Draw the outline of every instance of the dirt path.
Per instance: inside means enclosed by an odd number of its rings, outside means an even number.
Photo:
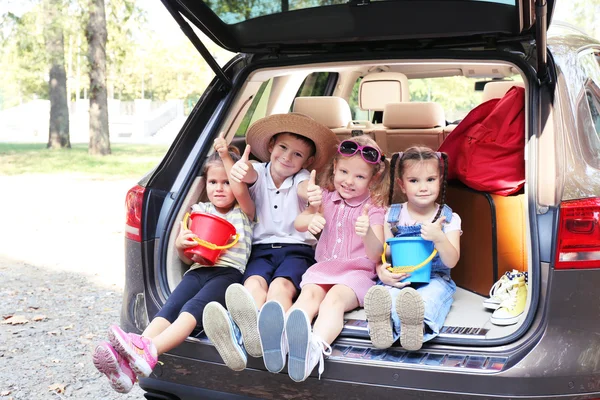
[[[85,177],[69,175],[28,175],[14,177],[0,176],[2,199],[0,203],[0,306],[0,323],[10,316],[20,316],[28,322],[21,324],[0,324],[0,399],[51,399],[62,398],[85,399],[142,399],[142,392],[137,385],[129,395],[124,396],[112,391],[103,375],[96,371],[91,361],[91,352],[95,343],[105,338],[105,332],[110,323],[118,322],[124,277],[123,242],[124,200],[127,190],[136,184],[134,180],[91,180]]]

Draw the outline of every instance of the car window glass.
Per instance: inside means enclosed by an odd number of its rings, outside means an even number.
[[[371,119],[369,115],[369,110],[362,110],[359,106],[359,101],[358,96],[361,80],[362,82],[362,77],[355,82],[351,95],[348,101],[351,111],[352,119],[356,121],[370,121]]]
[[[451,77],[415,79],[409,79],[410,101],[431,102],[435,102],[440,104],[444,110],[446,120],[450,122],[462,119],[466,116],[468,112],[481,103],[482,99],[482,93],[475,90],[475,84],[479,79],[460,76],[453,76]]]
[[[241,123],[236,132],[235,136],[245,136],[247,130],[250,125],[257,120],[266,116],[267,105],[271,93],[272,85],[272,78],[267,81],[263,82],[256,94]]]
[[[585,52],[580,58],[581,64],[585,72],[587,78],[584,85],[585,94],[589,108],[590,115],[595,129],[596,135],[600,136],[600,50]]]
[[[295,97],[316,96],[327,96],[332,94],[338,75],[338,73],[322,72],[314,72],[307,76],[298,90]]]

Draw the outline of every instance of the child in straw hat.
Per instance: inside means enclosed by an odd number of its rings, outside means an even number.
[[[254,357],[263,356],[263,349],[273,347],[271,343],[262,343],[258,333],[259,311],[266,300],[277,300],[287,311],[299,291],[302,275],[314,262],[314,246],[317,240],[309,232],[298,232],[294,227],[295,218],[305,209],[310,198],[320,195],[320,188],[314,184],[315,172],[323,167],[336,151],[337,139],[334,133],[327,127],[302,114],[290,113],[272,115],[256,121],[249,129],[246,137],[247,145],[242,157],[232,168],[231,179],[250,185],[250,193],[256,205],[257,222],[254,228],[251,255],[244,274],[243,283],[230,285],[226,293],[226,304],[228,312],[217,302],[210,303],[205,310],[203,324],[212,334],[208,336],[215,345],[226,364],[233,369],[239,370],[246,366],[246,353]],[[259,159],[263,163],[249,163],[250,151]],[[268,321],[279,325],[283,332],[283,321]],[[314,170],[310,174],[308,168]]]

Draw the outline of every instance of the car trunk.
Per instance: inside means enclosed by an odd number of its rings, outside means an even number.
[[[526,205],[526,194],[522,191],[509,196],[501,196],[473,190],[456,181],[449,183],[446,202],[462,219],[461,257],[459,263],[452,271],[452,276],[458,286],[450,312],[439,336],[427,343],[419,354],[428,354],[431,363],[442,362],[441,358],[434,362],[436,345],[449,344],[457,351],[488,345],[492,348],[500,343],[512,343],[526,331],[534,313],[526,310],[518,324],[507,326],[497,326],[490,322],[491,312],[481,305],[493,284],[506,272],[515,269],[522,271],[530,270],[531,252],[526,245],[529,227]],[[235,132],[249,107],[247,100],[250,94],[254,95],[260,85],[255,81],[278,77],[283,82],[302,82],[288,77],[284,79],[283,75],[292,76],[296,73],[305,76],[317,70],[338,71],[343,72],[353,68],[371,68],[375,65],[407,70],[416,69],[421,71],[438,68],[442,71],[460,69],[479,77],[484,77],[483,71],[493,71],[498,68],[515,72],[521,70],[511,62],[483,67],[488,60],[387,60],[365,62],[335,62],[316,64],[306,64],[293,67],[262,69],[251,73],[246,83],[239,86],[229,112],[221,120],[222,126],[218,130],[229,129],[228,134]],[[358,309],[347,313],[344,329],[338,338],[332,359],[362,359],[370,357],[377,357],[384,362],[387,353],[376,352],[370,343],[364,309]],[[178,259],[173,244],[178,231],[178,225],[174,223],[167,248],[165,276],[170,290],[174,289],[186,268]],[[196,177],[182,202],[174,221],[181,220],[192,204],[202,197],[204,183],[202,178]],[[414,362],[413,356],[406,355],[397,342],[390,356],[394,362]],[[473,368],[487,368],[490,362],[487,358],[482,361],[474,358]],[[206,343],[207,339],[200,332],[199,341]],[[288,92],[297,93],[297,87],[292,87]],[[279,91],[283,93],[285,89],[280,86]],[[404,355],[399,359],[398,351]],[[525,73],[521,72],[526,81]]]

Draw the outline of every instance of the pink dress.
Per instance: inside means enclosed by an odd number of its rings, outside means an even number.
[[[326,223],[316,247],[315,259],[317,263],[310,267],[302,277],[301,287],[307,284],[316,284],[331,285],[340,284],[350,287],[356,295],[361,307],[363,306],[364,297],[369,288],[375,284],[376,274],[376,263],[366,257],[366,250],[361,237],[355,234],[355,223],[357,218],[362,215],[364,205],[369,204],[370,225],[384,225],[385,208],[372,205],[369,192],[363,198],[356,198],[346,201],[335,191],[323,190],[323,213]]]

